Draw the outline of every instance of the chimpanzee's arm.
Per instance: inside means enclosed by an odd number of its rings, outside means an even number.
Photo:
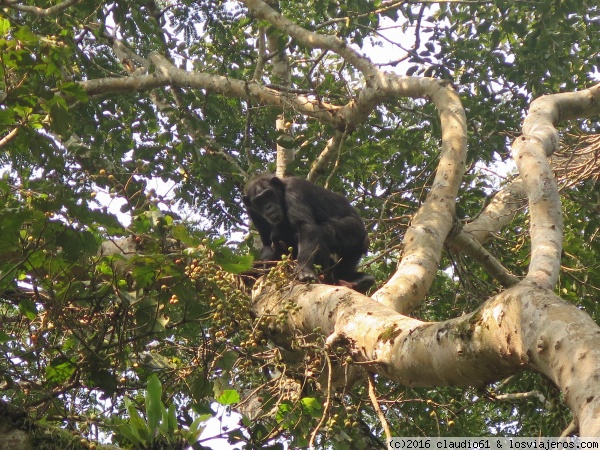
[[[297,245],[297,270],[299,281],[317,280],[317,276],[314,270],[314,264],[318,265],[325,269],[329,267],[330,251],[327,241],[324,237],[324,228],[315,219],[315,204],[328,203],[313,190],[313,185],[297,179],[289,179],[286,184],[285,197],[287,208],[287,219],[294,234]]]
[[[271,261],[276,259],[275,251],[272,247],[271,235],[273,227],[269,222],[260,215],[251,210],[247,213],[249,213],[251,219],[260,236],[263,247],[261,250],[260,260],[265,261]]]

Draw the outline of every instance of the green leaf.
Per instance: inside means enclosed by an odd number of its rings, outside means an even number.
[[[192,443],[198,440],[199,437],[202,433],[206,427],[206,422],[213,416],[210,414],[204,414],[196,418],[190,426],[188,430],[184,430],[182,433],[188,443]]]
[[[190,392],[194,400],[199,402],[212,393],[213,387],[211,381],[207,380],[203,371],[198,369],[192,377],[190,385]]]
[[[140,437],[131,427],[128,423],[122,423],[117,426],[117,433],[131,442],[137,446],[141,446],[144,443]]]
[[[89,386],[98,389],[102,391],[104,395],[103,397],[108,397],[113,395],[117,391],[118,385],[118,381],[115,375],[110,371],[106,369],[98,368],[93,368],[93,370],[90,370],[87,380]]]
[[[146,395],[146,412],[149,430],[154,430],[157,428],[162,416],[162,408],[163,406],[161,401],[162,391],[162,386],[160,381],[154,373],[148,379]]]
[[[182,242],[185,246],[189,247],[193,247],[198,246],[201,242],[202,238],[190,234],[189,229],[184,225],[180,224],[174,226],[171,232],[172,237]]]
[[[231,370],[239,358],[239,353],[233,350],[223,352],[223,354],[216,363],[216,366],[223,369],[227,371]]]
[[[276,415],[276,420],[281,423],[286,417],[289,413],[293,411],[294,407],[288,400],[281,402],[281,403],[278,408]]]
[[[248,270],[252,267],[253,257],[249,254],[244,254],[242,255],[236,254],[228,247],[216,245],[217,241],[210,246],[214,249],[214,261],[224,269],[225,271],[236,274]]]
[[[21,25],[14,34],[15,38],[21,42],[35,44],[39,41],[39,37],[35,34],[27,27]]]
[[[224,270],[231,273],[236,274],[246,271],[252,268],[253,257],[250,254],[246,255],[238,255],[234,258],[229,258],[221,260],[219,255],[215,254],[215,260],[222,268]]]
[[[94,235],[88,231],[78,231],[68,228],[62,233],[58,234],[56,241],[59,246],[63,248],[63,253],[66,259],[72,262],[77,261],[85,255],[90,256],[97,254],[99,247]]]
[[[31,219],[31,213],[28,211],[10,208],[5,208],[0,213],[0,252],[11,251],[19,247],[19,231],[26,221]]]
[[[136,216],[132,223],[131,227],[133,231],[139,234],[146,234],[151,230],[152,226],[151,220],[149,218],[146,214],[141,214]],[[127,204],[126,204],[121,208],[121,212],[126,212],[129,208]]]
[[[137,266],[132,269],[131,274],[136,283],[139,288],[145,288],[151,285],[154,281],[156,276],[155,269],[153,266],[143,264]]]
[[[59,102],[52,102],[50,109],[50,115],[52,123],[52,128],[56,133],[61,134],[65,133],[68,131],[70,124],[73,120],[67,108]]]
[[[169,412],[165,406],[161,402],[161,420],[158,427],[158,432],[161,436],[166,437],[170,436],[173,433],[169,431],[169,421],[168,416]]]
[[[145,330],[155,332],[161,332],[165,330],[165,327],[168,322],[168,318],[159,313],[158,306],[158,301],[156,297],[146,296],[138,304],[138,308],[135,314],[137,324]],[[124,293],[120,294],[124,296]]]
[[[34,302],[28,299],[24,299],[19,302],[19,309],[20,313],[30,320],[34,320],[37,316],[38,312],[36,306]]]
[[[64,382],[70,378],[73,374],[77,368],[76,364],[71,360],[64,356],[60,356],[51,361],[51,363],[46,368],[46,380],[53,384],[59,384]]]
[[[67,83],[59,84],[58,89],[62,92],[68,94],[72,96],[77,100],[81,102],[84,102],[88,100],[88,96],[87,93],[79,83],[71,82],[65,82]]]
[[[153,434],[151,428],[150,430],[146,423],[140,415],[134,405],[130,400],[126,398],[125,403],[129,416],[129,423],[131,432],[134,434],[139,441],[145,444],[151,442]]]
[[[79,205],[69,204],[68,207],[69,214],[78,217],[84,218],[89,225],[93,225],[103,227],[108,234],[116,236],[121,236],[127,233],[115,215],[110,213],[104,212],[100,210],[91,210],[85,206]]]
[[[163,421],[166,425],[166,429],[171,436],[174,431],[178,429],[178,425],[176,412],[176,408],[174,403],[170,403],[168,410],[164,410]]]
[[[0,125],[13,125],[15,122],[15,115],[14,110],[10,109],[6,109],[4,110],[0,110]]]
[[[305,397],[301,399],[301,403],[304,411],[309,414],[313,417],[321,417],[322,406],[320,402],[316,398],[310,397]]]
[[[216,399],[218,403],[225,406],[234,404],[239,402],[240,401],[240,397],[237,391],[235,390],[226,390]]]
[[[5,36],[10,29],[11,29],[11,25],[9,20],[2,18],[0,18],[0,35]]]

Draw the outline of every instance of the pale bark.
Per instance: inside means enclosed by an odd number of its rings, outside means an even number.
[[[463,227],[463,232],[470,234],[474,239],[483,244],[490,240],[494,234],[505,228],[513,219],[520,209],[522,210],[526,203],[526,197],[522,180],[516,177],[511,183],[495,194],[489,203],[477,217]]]
[[[479,263],[486,272],[495,279],[499,281],[504,287],[509,287],[519,283],[519,278],[513,275],[490,253],[475,239],[468,233],[461,230],[456,236],[449,236],[447,241],[456,251],[460,251]]]
[[[459,98],[450,86],[432,82],[426,79],[421,79],[421,89],[411,91],[413,97],[420,96],[431,99],[439,113],[442,129],[442,145],[439,163],[431,189],[425,201],[413,218],[403,240],[404,254],[396,272],[386,284],[373,295],[374,299],[399,312],[409,312],[418,306],[425,297],[437,273],[444,242],[452,227],[455,213],[455,202],[465,168],[466,152],[466,118]],[[403,95],[407,77],[398,77],[394,80],[388,75],[389,81],[386,85],[390,96]]]
[[[562,213],[557,184],[547,159],[558,147],[559,141],[558,132],[555,127],[558,121],[600,114],[600,84],[584,91],[543,96],[533,102],[523,124],[523,135],[516,139],[511,151],[524,184],[524,189],[528,196],[530,215],[530,229],[532,253],[527,278],[543,287],[554,288],[559,275],[562,246],[562,232],[563,228]]]
[[[277,143],[276,148],[276,175],[279,177],[284,177],[288,175],[288,167],[293,162],[294,156],[294,149],[283,146]],[[283,116],[279,116],[276,122],[275,128],[280,134],[280,138],[293,139],[289,135],[289,131],[285,125],[285,120]]]
[[[281,336],[279,343],[298,335],[307,335],[319,328],[326,336],[329,347],[347,346],[354,363],[366,370],[408,386],[482,386],[529,368],[547,375],[565,393],[565,400],[577,419],[581,436],[600,436],[600,384],[597,379],[600,356],[600,329],[586,313],[560,299],[549,290],[540,288],[530,283],[520,284],[488,300],[477,310],[467,315],[437,323],[429,323],[396,313],[383,305],[346,288],[333,286],[296,284],[287,289],[256,292],[255,311],[261,318],[276,317],[291,298],[301,307],[298,313],[288,314],[286,325],[282,327],[273,320],[269,322],[272,334]]]
[[[346,133],[339,131],[335,131],[333,136],[328,141],[324,150],[319,155],[312,164],[307,179],[314,182],[319,178],[317,177],[324,175],[331,162],[336,159],[336,157],[345,141]]]
[[[5,136],[0,139],[0,148],[6,147],[5,146],[16,138],[19,132],[19,127],[15,127],[17,128],[14,128],[8,133]]]
[[[272,32],[267,34],[267,42],[269,52],[273,66],[271,73],[271,77],[272,83],[279,85],[288,90],[291,88],[291,78],[289,60],[287,56],[285,43],[283,38],[276,33]],[[285,177],[288,173],[288,168],[293,161],[294,157],[294,149],[287,146],[283,146],[278,143],[276,145],[276,175],[280,177]],[[289,138],[289,130],[285,125],[285,109],[279,116],[276,121],[275,127],[281,138]]]

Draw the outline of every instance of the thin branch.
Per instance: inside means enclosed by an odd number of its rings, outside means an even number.
[[[531,390],[533,391],[516,393],[502,394],[494,396],[494,399],[502,401],[525,400],[525,399],[534,398],[538,399],[540,402],[545,403],[546,399],[544,395],[539,391],[537,390]]]
[[[339,151],[346,137],[347,133],[345,132],[336,131],[332,137],[328,140],[325,148],[324,149],[315,160],[311,166],[307,179],[314,182],[319,176],[325,173],[326,168]]]
[[[264,26],[260,26],[258,30],[258,47],[257,51],[258,55],[258,59],[256,65],[252,79],[254,81],[259,81],[262,77],[264,69],[266,62],[266,42],[265,35],[266,31]]]
[[[392,436],[390,428],[388,423],[379,405],[375,390],[374,378],[374,374],[368,374],[368,391],[369,397],[374,408],[385,433],[387,441],[391,440]]]
[[[16,138],[19,132],[19,127],[17,127],[12,130],[5,136],[1,139],[0,140],[0,148],[4,147],[6,145],[10,142],[15,138]]]
[[[480,213],[470,222],[464,225],[463,232],[470,234],[475,240],[482,244],[491,239],[493,235],[501,230],[510,223],[518,212],[523,209],[526,203],[526,195],[524,189],[522,178],[516,178],[508,185],[488,198],[486,205]]]
[[[505,287],[509,287],[518,283],[520,279],[512,274],[490,253],[475,239],[468,233],[461,231],[456,235],[448,238],[448,242],[459,250],[467,255],[480,264],[490,275],[501,283]]]
[[[324,352],[327,364],[328,375],[327,376],[327,383],[326,400],[324,406],[324,410],[319,422],[311,434],[309,442],[309,448],[314,450],[314,443],[319,430],[322,426],[325,420],[330,404],[331,400],[332,378],[333,367],[329,355],[325,352]]]
[[[243,2],[254,16],[261,19],[266,20],[306,47],[315,48],[328,49],[339,55],[363,73],[366,78],[368,85],[373,77],[378,74],[377,69],[370,60],[355,50],[344,41],[336,36],[326,35],[311,32],[303,28],[287,18],[263,1],[259,0],[243,0]]]

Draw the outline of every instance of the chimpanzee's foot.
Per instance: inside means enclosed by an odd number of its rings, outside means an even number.
[[[357,272],[355,277],[351,281],[345,280],[339,280],[339,284],[343,286],[348,287],[361,293],[364,294],[375,284],[375,279],[372,275],[365,273],[361,272]]]

